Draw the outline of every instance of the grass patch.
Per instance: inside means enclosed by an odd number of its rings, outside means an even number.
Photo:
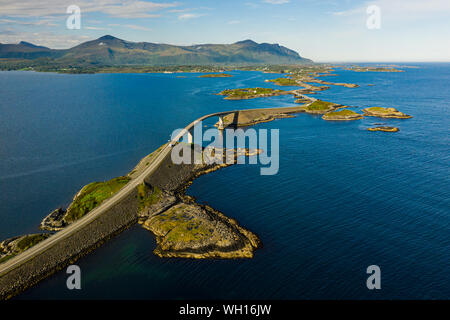
[[[166,240],[172,242],[184,242],[197,241],[203,239],[212,237],[212,232],[208,226],[199,219],[191,215],[184,212],[183,208],[177,208],[169,211],[158,216],[157,219],[160,227],[166,234],[167,232]]]
[[[65,216],[65,220],[69,222],[74,221],[80,218],[92,210],[99,205],[104,201],[116,193],[125,185],[132,179],[128,177],[118,177],[105,182],[95,182],[90,184],[83,188],[80,195],[75,198],[74,202],[70,206]]]
[[[320,100],[317,100],[307,107],[307,109],[312,110],[327,110],[331,108],[334,104],[333,103]]]
[[[380,113],[380,112],[383,113],[389,113],[393,111],[391,110],[386,109],[388,108],[380,107],[371,107],[366,109],[369,111]]]
[[[269,88],[245,88],[243,89],[229,89],[225,90],[220,93],[221,95],[225,95],[229,98],[241,98],[256,97],[258,96],[274,94],[280,92],[280,90],[277,90]]]
[[[224,73],[221,73],[217,74],[208,74],[198,76],[201,78],[215,78],[228,77],[232,77],[232,75]]]
[[[272,82],[278,85],[283,86],[299,86],[299,85],[295,80],[288,78],[279,78],[275,79],[269,80],[269,82]]]
[[[16,256],[16,254],[13,254],[5,256],[1,258],[0,259],[0,264],[3,263]]]
[[[17,247],[20,251],[21,252],[26,250],[35,245],[41,241],[49,237],[49,235],[43,234],[37,234],[35,235],[31,235],[23,237],[22,239],[18,241],[17,246]]]
[[[161,191],[158,187],[154,187],[152,188],[147,185],[144,182],[137,187],[139,206],[139,211],[140,211],[149,206],[159,201],[161,196]]]
[[[359,114],[351,110],[346,109],[342,109],[342,110],[331,112],[330,112],[326,114],[328,117],[337,116],[348,116],[359,115]]]

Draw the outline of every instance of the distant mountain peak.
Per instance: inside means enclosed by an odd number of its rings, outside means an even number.
[[[105,35],[97,39],[98,40],[104,41],[107,40],[122,40],[120,39],[110,35]]]
[[[26,47],[41,48],[46,48],[41,46],[40,46],[32,44],[32,43],[24,41],[19,42],[19,45],[28,46]]]
[[[244,40],[236,42],[235,44],[253,45],[254,45],[258,44],[254,41],[250,39],[246,39],[248,40]]]

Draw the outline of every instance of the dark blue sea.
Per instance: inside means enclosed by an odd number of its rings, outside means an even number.
[[[414,117],[408,120],[368,118],[350,122],[327,122],[318,117],[305,114],[261,124],[255,128],[280,129],[280,167],[277,175],[261,177],[259,165],[235,165],[201,177],[194,182],[187,193],[238,220],[241,225],[257,234],[264,244],[252,260],[213,260],[161,259],[152,254],[155,244],[153,235],[138,225],[124,232],[77,262],[82,271],[82,291],[68,291],[64,269],[20,295],[19,299],[333,299],[450,299],[450,119],[450,64],[414,64],[420,68],[408,68],[402,73],[353,72],[337,69],[338,77],[324,77],[328,81],[358,83],[360,88],[334,87],[315,96],[321,99],[354,106],[354,110],[371,106],[394,107]],[[105,180],[128,173],[145,156],[167,141],[173,129],[184,126],[201,115],[217,111],[265,107],[293,106],[293,96],[284,96],[236,101],[228,101],[214,94],[224,89],[244,87],[279,87],[263,81],[280,75],[235,71],[232,78],[198,78],[198,74],[115,74],[71,75],[25,72],[0,72],[0,239],[35,232],[42,218],[55,208],[69,204],[75,193],[88,182]],[[368,290],[366,267],[377,264],[381,269],[381,290]],[[365,129],[377,122],[399,127],[399,133],[370,132]]]

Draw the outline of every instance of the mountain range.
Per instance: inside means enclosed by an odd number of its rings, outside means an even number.
[[[23,41],[17,44],[0,44],[0,58],[7,59],[24,59],[31,60],[44,58],[60,65],[84,65],[107,66],[145,65],[152,66],[177,65],[241,65],[264,64],[295,64],[312,63],[312,61],[302,57],[295,51],[277,44],[257,43],[251,40],[240,41],[232,44],[206,44],[186,46],[182,46],[144,42],[132,42],[123,40],[110,35],[106,35],[95,40],[85,42],[69,49],[52,49]]]

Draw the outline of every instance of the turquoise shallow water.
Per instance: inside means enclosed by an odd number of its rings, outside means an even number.
[[[279,299],[344,298],[450,298],[450,276],[449,143],[449,94],[450,64],[427,64],[403,73],[358,73],[338,70],[339,77],[325,77],[329,81],[358,83],[361,88],[334,87],[317,95],[322,99],[355,106],[393,106],[415,117],[408,120],[366,118],[361,121],[344,123],[328,122],[306,114],[262,124],[256,128],[280,128],[280,172],[274,176],[259,176],[259,166],[241,165],[230,167],[198,178],[187,192],[222,211],[259,235],[264,245],[252,260],[218,260],[198,261],[156,258],[152,253],[155,243],[152,235],[138,226],[131,228],[78,262],[83,274],[82,290],[76,293],[65,288],[65,272],[58,273],[21,295],[18,299],[131,298],[171,299],[220,298],[275,298]],[[263,81],[279,75],[251,72],[233,72],[234,78],[202,79],[188,73],[184,79],[174,75],[152,74],[67,75],[15,72],[0,72],[0,215],[0,239],[35,230],[42,217],[55,207],[69,203],[73,195],[81,186],[94,180],[103,180],[126,173],[144,156],[166,141],[174,128],[181,127],[203,114],[223,110],[294,105],[291,96],[228,102],[213,94],[225,88],[264,86],[277,87]],[[374,292],[365,287],[367,265],[380,265],[382,273],[382,290]],[[400,133],[369,133],[366,127],[379,122],[400,127]]]

